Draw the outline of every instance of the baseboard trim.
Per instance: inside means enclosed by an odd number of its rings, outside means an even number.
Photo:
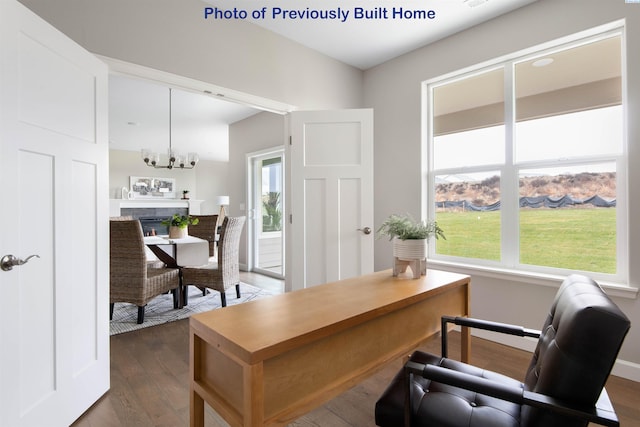
[[[537,339],[531,338],[514,336],[501,334],[489,331],[479,330],[472,330],[471,334],[476,337],[481,338],[501,344],[516,348],[533,353],[534,350],[537,343]],[[640,382],[640,364],[635,363],[624,360],[617,359],[612,371],[612,375],[631,380],[636,382]]]

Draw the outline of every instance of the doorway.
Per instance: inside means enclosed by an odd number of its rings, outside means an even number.
[[[275,148],[255,153],[247,154],[249,175],[247,180],[249,193],[248,198],[250,202],[249,211],[249,220],[251,267],[252,271],[280,279],[284,279],[284,228],[283,219],[285,191],[283,178],[284,164],[284,148]]]

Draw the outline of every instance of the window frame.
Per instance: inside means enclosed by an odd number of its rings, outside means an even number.
[[[629,267],[628,252],[628,150],[626,78],[627,74],[625,55],[625,33],[624,22],[617,22],[521,51],[422,82],[422,181],[423,193],[422,218],[436,218],[435,193],[435,176],[462,171],[466,174],[489,171],[499,171],[501,179],[501,260],[497,261],[437,254],[434,245],[429,245],[428,253],[429,261],[438,265],[457,267],[465,271],[483,271],[488,275],[506,273],[527,278],[557,278],[576,272],[587,274],[599,281],[616,284],[622,287],[628,287]],[[560,160],[550,160],[515,162],[514,141],[516,90],[514,77],[516,64],[615,36],[619,36],[621,40],[622,143],[621,152],[615,155],[577,156]],[[522,170],[555,166],[576,166],[603,162],[615,162],[616,169],[616,272],[612,274],[524,264],[520,264],[519,219],[519,174]],[[434,170],[433,101],[433,91],[437,87],[501,68],[504,70],[504,108],[505,156],[503,164],[497,164]]]

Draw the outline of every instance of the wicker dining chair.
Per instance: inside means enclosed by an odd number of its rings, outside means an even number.
[[[115,302],[123,302],[135,304],[138,308],[137,323],[142,324],[144,320],[145,306],[152,299],[161,294],[172,291],[174,308],[179,308],[179,294],[180,284],[179,269],[169,268],[153,268],[148,265],[141,226],[138,220],[120,220],[110,220],[110,319],[112,319]]]
[[[182,268],[183,297],[183,303],[186,305],[188,301],[187,291],[189,285],[194,285],[202,289],[210,288],[220,292],[223,307],[227,305],[225,291],[232,286],[235,286],[237,299],[240,297],[239,256],[239,248],[240,238],[246,217],[242,216],[240,217],[225,217],[221,230],[218,248],[218,262],[211,262],[206,265],[194,267],[187,266]]]
[[[162,268],[166,265],[160,260],[147,248],[145,248],[147,266],[153,268]],[[136,219],[132,215],[126,215],[124,216],[114,216],[110,217],[110,221],[128,221]]]
[[[216,231],[218,215],[191,215],[194,219],[198,219],[198,224],[189,226],[189,235],[206,240],[209,242],[209,257],[211,258],[215,257],[216,247],[216,239],[217,229]],[[210,259],[211,263],[215,259]]]

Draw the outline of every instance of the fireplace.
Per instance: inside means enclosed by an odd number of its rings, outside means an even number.
[[[161,208],[153,207],[151,208],[121,208],[121,215],[126,216],[131,216],[135,219],[139,220],[141,224],[144,236],[159,235],[169,235],[168,226],[161,223],[175,214],[184,215],[188,215],[188,208],[173,207]]]
[[[162,224],[162,221],[166,220],[166,217],[155,217],[151,216],[149,217],[139,217],[138,219],[141,224],[144,236],[165,235],[169,234],[168,226]]]

